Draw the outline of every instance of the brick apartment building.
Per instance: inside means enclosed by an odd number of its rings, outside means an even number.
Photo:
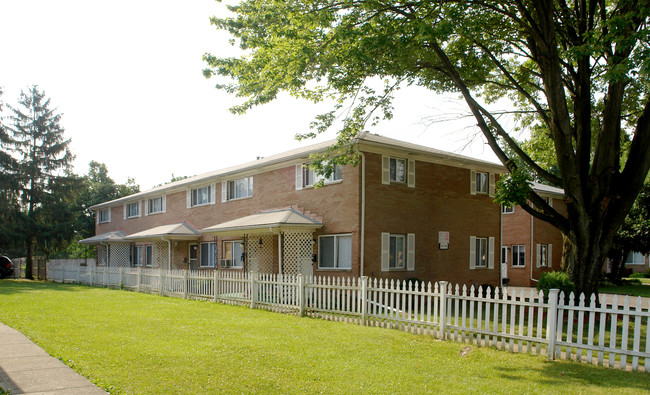
[[[229,168],[203,174],[93,206],[96,217],[96,235],[81,242],[97,246],[97,259],[99,265],[158,267],[178,269],[221,270],[253,270],[257,272],[338,276],[368,276],[398,279],[447,280],[455,283],[496,285],[500,283],[499,259],[501,213],[491,196],[496,175],[505,171],[501,165],[366,133],[357,139],[354,147],[360,155],[359,165],[340,167],[320,188],[313,188],[319,179],[308,166],[311,154],[323,152],[334,142],[320,143]]]

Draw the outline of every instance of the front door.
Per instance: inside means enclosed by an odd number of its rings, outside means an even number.
[[[506,246],[502,246],[501,249],[501,262],[500,266],[501,276],[501,285],[504,285],[503,280],[504,278],[508,278],[507,267],[508,248]]]
[[[196,244],[190,244],[189,247],[189,270],[196,270],[198,266],[198,245]]]

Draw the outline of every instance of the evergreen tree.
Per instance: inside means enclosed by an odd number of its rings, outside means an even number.
[[[62,217],[53,218],[53,214],[66,216],[70,213],[60,211],[59,199],[56,195],[71,178],[64,172],[69,171],[74,157],[68,148],[70,140],[64,138],[64,129],[60,124],[61,116],[56,110],[50,107],[50,99],[36,86],[32,86],[26,91],[21,91],[18,107],[8,106],[11,112],[9,119],[11,124],[6,126],[12,134],[10,144],[13,155],[17,160],[16,177],[22,215],[21,228],[22,240],[26,253],[26,277],[32,279],[32,259],[37,241],[41,246],[40,251],[48,251],[47,244],[68,236],[57,234],[61,229],[57,223]]]

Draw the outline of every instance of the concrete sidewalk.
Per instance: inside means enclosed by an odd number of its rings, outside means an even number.
[[[5,325],[0,322],[0,388],[9,391],[11,395],[18,394],[106,394],[102,390],[94,385],[88,380],[57,359],[52,357],[19,332]]]

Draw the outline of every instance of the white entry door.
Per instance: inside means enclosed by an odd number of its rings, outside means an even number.
[[[500,266],[501,270],[501,279],[507,278],[508,276],[508,266],[508,249],[506,246],[502,246],[501,249],[501,262]]]

